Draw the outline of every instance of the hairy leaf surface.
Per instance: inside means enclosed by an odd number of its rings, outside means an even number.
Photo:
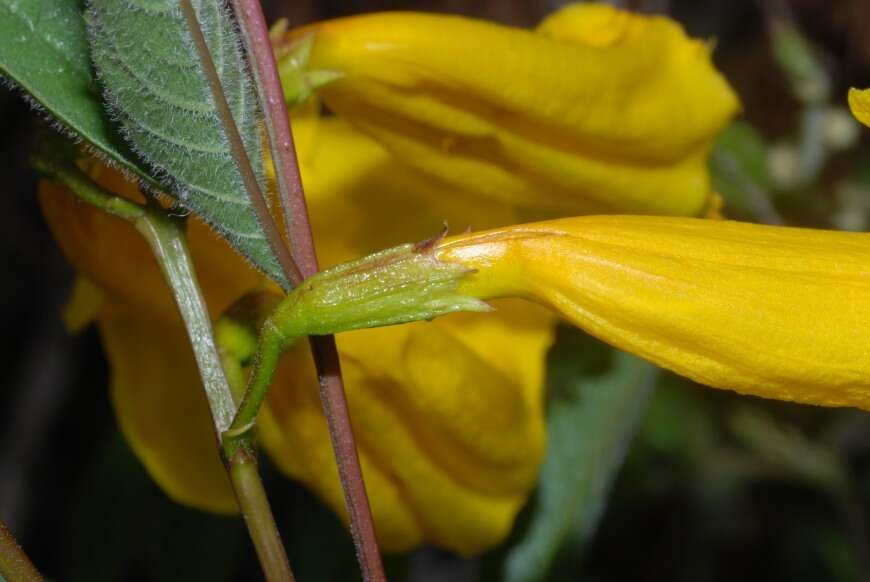
[[[117,119],[134,150],[146,161],[159,179],[170,184],[170,190],[185,207],[200,215],[245,256],[279,283],[286,283],[245,191],[241,176],[235,164],[183,14],[176,0],[90,0],[86,20],[94,65],[103,84],[110,113]],[[265,190],[259,127],[260,116],[251,79],[247,71],[238,34],[223,2],[212,0],[192,0],[233,115],[261,186]]]

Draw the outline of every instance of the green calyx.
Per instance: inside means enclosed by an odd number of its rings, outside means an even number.
[[[433,251],[438,238],[421,243],[403,245],[372,254],[361,259],[342,264],[307,279],[282,302],[268,321],[286,339],[307,335],[323,335],[358,329],[383,326],[421,320],[426,320],[457,311],[485,312],[492,309],[484,302],[457,292],[458,282],[472,271],[462,265],[440,261]]]

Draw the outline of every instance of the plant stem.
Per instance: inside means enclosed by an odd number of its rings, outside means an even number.
[[[281,237],[259,184],[230,109],[215,66],[191,0],[178,0],[183,12],[201,64],[212,94],[217,114],[222,124],[231,149],[232,155],[260,224],[264,231],[277,258],[284,274],[291,286],[296,286],[302,279],[299,269]]]
[[[217,438],[230,426],[235,412],[235,405],[230,388],[220,361],[220,356],[214,341],[211,323],[205,302],[200,290],[186,241],[183,221],[166,213],[152,204],[134,224],[148,242],[170,288],[184,322],[193,350],[213,418]]]
[[[370,507],[360,464],[342,377],[338,352],[333,335],[323,336],[310,336],[309,340],[319,379],[321,400],[328,426],[351,525],[351,531],[364,580],[368,582],[378,582],[386,580]]]
[[[0,580],[5,580],[9,582],[40,582],[44,579],[15,540],[12,534],[4,524],[0,521]]]
[[[294,579],[289,567],[283,545],[271,512],[263,485],[258,473],[256,458],[249,450],[243,448],[237,450],[233,458],[229,460],[230,476],[241,510],[251,536],[267,582],[293,581]]]
[[[143,207],[120,197],[96,184],[70,160],[39,157],[32,162],[36,168],[48,176],[61,182],[79,199],[131,222],[148,242],[169,286],[186,328],[202,380],[219,445],[235,414],[235,403],[216,345],[206,305],[199,286],[187,243],[182,219],[173,216],[153,201]],[[255,466],[250,464],[249,457],[227,457],[228,469],[237,499],[245,517],[249,533],[261,559],[261,565],[269,580],[293,581],[293,577]],[[234,477],[235,461],[247,463],[251,468],[241,470],[243,478],[238,482]],[[238,449],[247,453],[252,450],[246,440]],[[0,554],[6,554],[4,541],[0,539]],[[259,547],[270,548],[269,552],[264,554],[260,552]],[[259,516],[253,522],[248,518],[248,514]],[[37,580],[40,578],[19,578],[23,580]],[[4,566],[0,555],[0,569]]]
[[[219,443],[224,433],[230,426],[235,413],[235,405],[215,341],[207,309],[199,288],[183,230],[183,223],[153,204],[143,218],[135,222],[137,228],[148,240],[170,286],[185,323],[194,351],[209,402]],[[245,440],[226,460],[234,490],[265,575],[268,581],[290,581],[294,579],[257,470],[252,446]]]
[[[36,155],[31,161],[34,168],[40,173],[63,183],[73,191],[78,198],[110,214],[127,220],[134,221],[142,217],[145,211],[140,205],[115,195],[103,189],[92,181],[78,166],[73,163],[61,161],[47,156]]]
[[[259,0],[233,0],[235,10],[246,45],[249,59],[255,72],[257,89],[266,120],[286,227],[302,275],[307,278],[319,270],[307,209],[304,192],[283,92],[266,23]],[[364,581],[375,582],[386,580],[376,536],[373,519],[361,469],[343,383],[339,358],[334,336],[311,336],[310,343],[319,379],[321,400],[328,426],[351,525],[351,531]]]
[[[253,73],[260,103],[264,114],[276,176],[287,236],[291,252],[304,275],[309,276],[317,271],[306,273],[303,265],[316,265],[317,261],[314,246],[304,233],[310,232],[309,219],[286,103],[267,26],[259,0],[233,0],[233,5],[240,27]]]

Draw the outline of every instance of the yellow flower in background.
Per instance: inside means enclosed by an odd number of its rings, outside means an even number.
[[[858,90],[860,89],[851,88],[848,93],[848,102],[852,113],[860,122],[866,126],[870,126],[870,89]]]
[[[344,76],[320,92],[329,108],[380,142],[400,161],[450,186],[513,205],[560,213],[620,212],[696,216],[716,207],[705,163],[714,138],[740,107],[732,89],[711,63],[709,45],[687,37],[678,24],[666,18],[635,15],[599,4],[574,4],[550,16],[533,32],[465,18],[409,13],[372,14],[319,23],[289,34],[289,41],[313,34],[309,69],[338,71]]]
[[[713,137],[738,108],[732,91],[710,63],[708,46],[688,39],[677,25],[665,19],[634,16],[605,7],[580,5],[564,9],[531,32],[460,18],[415,14],[382,14],[316,25],[311,67],[339,70],[345,77],[323,91],[324,101],[339,117],[296,119],[294,127],[318,251],[324,267],[436,233],[446,219],[453,229],[492,229],[519,222],[530,213],[603,210],[696,215],[715,205],[705,164]],[[546,440],[543,412],[544,360],[556,318],[542,307],[516,299],[496,300],[494,314],[455,314],[432,322],[345,333],[337,337],[365,477],[380,541],[387,550],[403,550],[425,541],[468,555],[501,542],[534,485]],[[204,509],[230,513],[237,508],[218,455],[199,378],[181,319],[148,247],[129,224],[78,203],[62,190],[45,184],[40,195],[47,220],[66,254],[88,281],[80,286],[67,320],[83,323],[93,316],[99,325],[112,368],[112,397],[122,431],[155,480],[176,500]],[[285,355],[259,422],[262,444],[282,471],[310,487],[342,516],[344,505],[309,355],[303,345]],[[191,219],[188,238],[212,318],[216,318],[241,295],[269,284],[200,223]],[[137,196],[116,174],[95,164],[89,171],[110,189]]]
[[[870,410],[870,361],[867,357],[866,331],[870,316],[870,234],[778,227],[732,222],[669,217],[593,216],[558,220],[505,228],[446,239],[439,246],[439,257],[479,270],[462,287],[463,292],[482,298],[506,296],[525,297],[548,306],[579,327],[617,347],[707,385],[764,397],[827,406],[851,406]]]

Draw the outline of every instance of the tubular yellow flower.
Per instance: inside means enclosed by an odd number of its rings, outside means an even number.
[[[514,517],[534,485],[546,440],[543,410],[544,353],[550,343],[553,320],[545,310],[518,300],[499,304],[500,314],[459,314],[432,322],[342,334],[337,338],[364,471],[380,541],[387,550],[406,550],[425,540],[462,553],[475,553],[496,544],[508,534]],[[47,220],[68,258],[104,295],[102,307],[94,308],[93,293],[80,292],[68,320],[80,323],[95,313],[112,367],[112,398],[122,431],[155,480],[176,500],[210,511],[231,512],[237,507],[218,456],[199,379],[180,318],[147,245],[129,223],[82,204],[57,187],[43,183],[40,197]],[[306,143],[301,162],[314,229],[325,266],[439,230],[445,218],[457,225],[493,226],[514,220],[511,208],[465,201],[395,165],[384,149],[337,119],[300,120],[294,126]],[[312,488],[335,511],[344,516],[344,504],[310,358],[303,344],[285,355],[260,418],[262,443],[281,470]],[[191,219],[187,234],[211,315],[215,317],[246,292],[262,287],[264,279],[198,221]],[[134,197],[136,190],[111,171],[97,165],[90,171],[108,187]]]
[[[440,246],[439,257],[479,270],[464,285],[464,291],[478,297],[523,296],[548,305],[575,324],[608,343],[707,385],[770,398],[828,406],[853,406],[870,410],[870,365],[866,331],[870,317],[870,235],[679,218],[598,216],[558,220],[499,229],[447,239]]]
[[[292,33],[290,40],[309,33],[315,34],[309,67],[343,72],[344,77],[320,90],[329,108],[384,144],[396,158],[455,187],[507,203],[539,209],[577,213],[622,211],[657,214],[700,215],[712,204],[706,157],[714,137],[739,108],[735,94],[711,65],[709,45],[688,38],[679,25],[665,18],[632,15],[604,5],[576,4],[553,14],[534,32],[464,18],[410,13],[373,14],[320,23]]]

